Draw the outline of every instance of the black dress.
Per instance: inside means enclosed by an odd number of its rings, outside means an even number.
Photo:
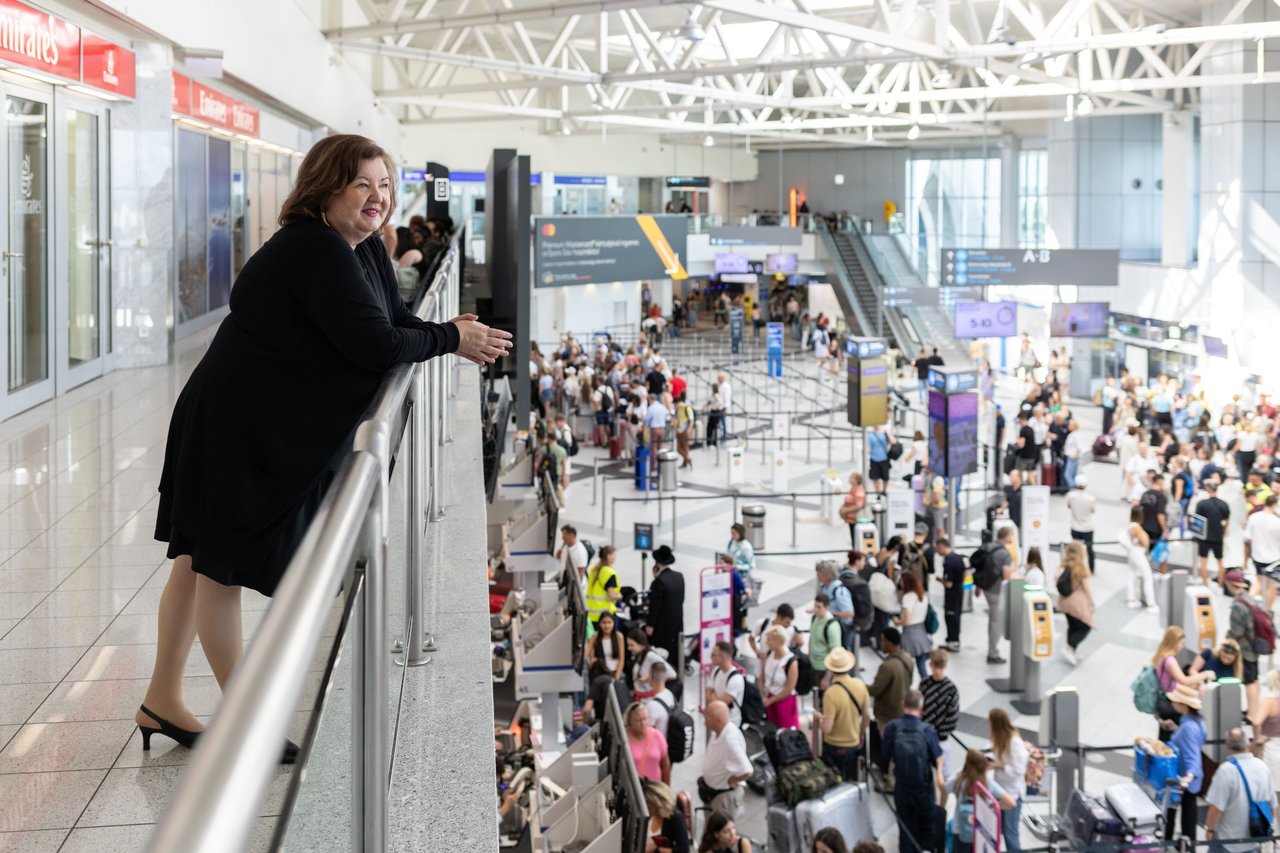
[[[169,543],[168,556],[191,555],[195,571],[226,585],[242,585],[271,596],[350,445],[354,431],[388,368],[398,363],[422,361],[457,350],[459,338],[455,325],[426,323],[413,316],[399,296],[391,263],[377,234],[353,248],[329,227],[318,220],[304,219],[283,227],[246,263],[232,290],[229,313],[177,401],[171,421],[161,482],[156,538]]]

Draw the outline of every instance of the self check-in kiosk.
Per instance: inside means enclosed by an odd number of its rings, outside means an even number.
[[[1182,626],[1186,634],[1186,647],[1194,652],[1215,648],[1217,642],[1216,625],[1211,591],[1207,586],[1195,585],[1185,588],[1183,596],[1183,615]]]
[[[1004,636],[1010,641],[1009,674],[1008,679],[988,679],[987,683],[999,693],[1021,693],[1023,698],[1013,700],[1011,704],[1021,713],[1038,714],[1040,706],[1040,663],[1053,657],[1055,643],[1052,604],[1046,592],[1040,586],[1028,586],[1023,579],[1016,578],[1004,582],[1001,596],[1004,609]]]
[[[875,523],[869,516],[859,516],[854,527],[854,536],[855,548],[865,554],[876,555],[880,549],[880,542],[879,531]]]

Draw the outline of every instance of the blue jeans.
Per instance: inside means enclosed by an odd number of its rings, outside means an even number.
[[[919,379],[918,382],[918,392],[919,400],[922,404],[926,401],[927,389],[927,380]]]
[[[1019,834],[1020,820],[1023,803],[1020,798],[1013,809],[1001,809],[1001,824],[1004,843],[1001,849],[1010,853],[1019,853],[1021,849]]]
[[[921,681],[929,677],[928,666],[928,660],[929,654],[926,652],[915,657],[916,666],[920,676]]]
[[[1078,468],[1079,459],[1067,458],[1064,464],[1064,484],[1066,489],[1071,490],[1075,488],[1075,480]]]
[[[857,772],[858,758],[861,752],[861,747],[839,747],[824,742],[821,757],[824,762],[839,773],[844,781],[852,782],[857,780]]]

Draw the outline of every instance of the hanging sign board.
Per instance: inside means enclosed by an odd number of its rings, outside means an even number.
[[[0,61],[9,63],[75,82],[81,80],[81,28],[50,14],[14,0],[0,0]]]
[[[539,217],[535,220],[535,287],[546,287],[659,279],[684,280],[689,278],[680,258],[685,256],[689,217],[676,215],[639,215],[635,216],[561,216]]]
[[[711,660],[711,652],[715,645],[721,641],[732,642],[733,633],[732,571],[727,565],[704,568],[701,573],[700,633],[699,642],[701,651],[700,660],[708,667]]]
[[[1119,251],[1110,249],[1033,249],[1011,248],[953,248],[942,249],[941,268],[943,286],[1060,285],[1118,286]]]

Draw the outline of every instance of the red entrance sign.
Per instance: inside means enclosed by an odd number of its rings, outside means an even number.
[[[0,0],[0,60],[6,61],[73,81],[80,81],[80,58],[81,34],[79,28],[52,15],[37,10],[15,0]]]
[[[235,99],[192,80],[177,72],[173,72],[174,92],[172,111],[177,114],[190,116],[210,124],[248,136],[259,136],[259,111]]]
[[[172,112],[182,115],[191,115],[191,80],[178,72],[172,72],[174,91],[172,105]]]
[[[129,98],[134,98],[136,93],[135,56],[133,52],[105,39],[86,33],[83,37],[83,55],[82,78],[86,85]]]

